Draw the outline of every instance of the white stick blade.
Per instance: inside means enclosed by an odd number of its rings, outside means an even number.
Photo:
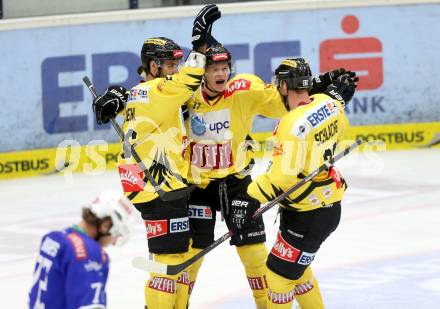
[[[166,275],[167,273],[167,267],[168,265],[156,262],[152,260],[148,259],[144,257],[135,257],[132,261],[132,265],[136,268],[143,271],[152,272]]]

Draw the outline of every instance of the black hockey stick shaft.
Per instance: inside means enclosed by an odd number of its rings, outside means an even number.
[[[352,144],[339,153],[335,156],[329,160],[325,162],[318,168],[311,173],[299,182],[277,197],[265,205],[259,208],[252,216],[254,219],[260,216],[267,211],[273,207],[292,193],[297,190],[317,175],[326,170],[335,162],[347,155],[353,150],[364,142],[361,140],[357,140]],[[180,264],[172,265],[166,265],[166,269],[165,274],[170,275],[175,275],[179,273],[191,265],[228,239],[232,236],[232,232],[230,231],[216,240],[210,245],[189,259],[184,262]],[[153,263],[160,264],[155,262]]]
[[[123,143],[125,149],[128,149],[135,160],[139,166],[145,174],[148,180],[152,185],[159,196],[163,201],[168,201],[175,200],[183,198],[189,194],[196,186],[189,186],[185,188],[177,190],[166,192],[162,190],[143,162],[142,160],[134,148],[134,146],[129,143],[127,139],[125,139],[124,132],[114,118],[110,118],[111,124],[117,133]],[[88,77],[89,76],[84,76],[83,81],[90,91],[95,99],[99,96],[94,86]]]
[[[361,140],[356,140],[355,142],[332,158],[322,164],[319,168],[315,170],[296,184],[281,194],[265,205],[261,207],[253,214],[252,218],[255,219],[287,197],[292,193],[297,190],[307,182],[309,181],[317,175],[321,173],[331,167],[333,163],[345,156],[364,142]]]

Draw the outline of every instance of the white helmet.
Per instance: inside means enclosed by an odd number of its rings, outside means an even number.
[[[116,244],[119,246],[124,244],[128,240],[130,232],[130,228],[132,224],[133,214],[132,204],[124,195],[117,191],[111,190],[113,191],[104,191],[85,207],[90,209],[90,210],[97,218],[102,219],[106,217],[110,217],[112,221],[112,226],[109,232],[111,236],[118,236]]]

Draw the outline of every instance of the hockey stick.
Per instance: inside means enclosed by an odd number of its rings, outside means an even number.
[[[136,268],[145,271],[153,272],[166,275],[176,275],[218,246],[232,236],[232,232],[230,231],[216,240],[210,245],[195,255],[181,264],[171,265],[164,264],[142,257],[137,257],[132,260],[132,265]],[[258,209],[252,216],[253,219],[257,218],[270,209],[313,178],[333,165],[333,163],[341,159],[365,141],[358,140],[339,153],[331,159],[325,162],[317,169],[283,193],[278,196]]]
[[[139,156],[134,148],[134,145],[132,145],[125,139],[124,134],[121,128],[114,118],[110,118],[110,121],[113,127],[116,131],[124,145],[124,149],[128,150],[136,161],[139,166],[145,174],[148,180],[152,185],[159,196],[163,201],[170,201],[184,198],[195,189],[196,185],[191,185],[184,188],[171,191],[167,192],[162,190],[145,165],[142,160]],[[84,75],[83,81],[88,88],[92,94],[94,98],[97,98],[98,96],[97,92],[94,86],[88,77]],[[180,180],[182,177],[175,174],[167,168],[173,176]]]
[[[59,173],[63,171],[72,164],[70,163],[72,162],[67,161],[66,162],[57,164],[55,165],[54,169],[48,172],[46,172],[40,175],[53,175]]]

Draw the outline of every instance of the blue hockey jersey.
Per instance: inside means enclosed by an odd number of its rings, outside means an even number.
[[[39,255],[36,262],[31,290],[29,294],[29,308],[62,309],[93,309],[106,307],[106,296],[105,289],[109,267],[109,257],[96,241],[75,227],[71,227],[64,230],[50,232],[44,236],[41,243]]]

